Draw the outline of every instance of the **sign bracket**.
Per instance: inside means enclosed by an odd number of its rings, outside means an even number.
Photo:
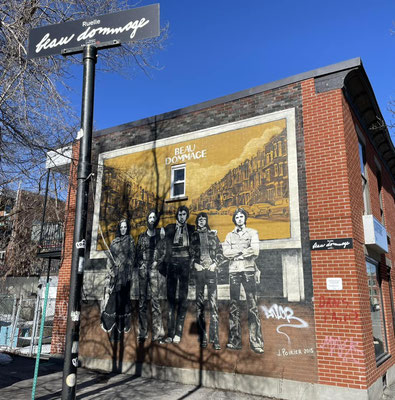
[[[122,44],[120,40],[110,40],[112,41],[100,42],[91,44],[94,45],[98,50],[101,49],[111,48],[121,46],[121,43]],[[61,51],[61,55],[66,56],[82,53],[83,53],[85,47],[91,45],[89,44],[85,44],[80,46],[71,48],[63,49]]]

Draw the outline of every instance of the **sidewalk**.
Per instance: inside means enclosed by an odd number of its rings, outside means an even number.
[[[77,399],[91,400],[113,400],[117,399],[150,400],[160,399],[165,400],[196,400],[200,399],[209,400],[268,400],[272,398],[207,388],[184,385],[178,383],[145,378],[122,374],[107,374],[79,368],[77,375]],[[7,364],[0,363],[0,399],[26,400],[31,398],[32,387],[34,374],[35,359],[11,354],[12,361]],[[52,400],[61,398],[62,380],[62,363],[57,360],[40,360],[39,376],[36,389],[35,400]]]
[[[77,376],[77,399],[92,400],[114,400],[118,399],[149,400],[259,400],[276,400],[272,398],[241,393],[180,384],[174,382],[145,378],[123,374],[103,373],[79,368]],[[9,356],[0,352],[0,393],[0,399],[24,400],[31,399],[35,363],[35,359],[11,354],[12,361],[8,363]],[[35,400],[53,400],[61,398],[62,380],[62,361],[54,359],[40,360],[39,376],[36,388]],[[395,400],[395,384],[387,388],[381,400]]]
[[[382,400],[394,400],[395,398],[395,383],[391,385],[384,390],[384,394],[382,398]]]

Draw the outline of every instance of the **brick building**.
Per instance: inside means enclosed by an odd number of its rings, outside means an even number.
[[[116,370],[179,381],[289,399],[378,399],[386,384],[395,381],[394,353],[395,349],[393,291],[392,286],[395,247],[391,240],[395,235],[395,151],[368,79],[360,59],[353,59],[183,109],[95,132],[93,146],[94,179],[91,186],[90,205],[79,355],[84,365],[105,370]],[[133,241],[144,231],[146,214],[153,206],[161,212],[160,228],[175,222],[175,212],[180,204],[190,208],[189,223],[194,224],[198,212],[205,212],[211,228],[223,244],[234,227],[232,216],[238,206],[248,212],[247,226],[259,232],[259,252],[253,256],[261,277],[254,289],[244,285],[239,299],[232,303],[231,259],[227,255],[217,267],[219,335],[220,350],[199,347],[196,319],[195,273],[190,274],[187,311],[181,343],[174,343],[138,342],[138,270],[133,268],[130,294],[134,312],[131,330],[117,338],[100,328],[100,319],[104,304],[109,248],[115,236],[117,223],[125,217],[131,225]],[[52,347],[53,354],[62,353],[64,346],[65,317],[70,271],[73,226],[71,222],[66,228],[64,261],[59,274],[58,302]],[[252,351],[247,344],[252,317],[245,300],[256,296],[262,333],[265,343],[265,354]],[[231,308],[236,302],[240,312],[243,346],[235,351],[227,347]],[[158,276],[163,317],[166,328],[166,278]],[[76,195],[70,185],[69,213],[73,211]],[[79,154],[76,142],[73,155]]]
[[[42,260],[43,255],[48,258],[47,254],[51,253],[55,246],[58,253],[58,259],[60,259],[61,246],[62,242],[64,211],[65,205],[63,201],[48,196],[46,203],[44,195],[26,190],[4,190],[0,195],[0,275],[4,277],[11,276],[26,276],[40,274],[47,263]],[[43,210],[45,206],[46,210],[45,223],[42,227]],[[56,272],[58,267],[54,264],[51,269]],[[43,233],[40,232],[43,227]]]

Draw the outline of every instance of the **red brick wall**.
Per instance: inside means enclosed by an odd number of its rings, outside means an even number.
[[[65,224],[64,241],[61,264],[59,272],[57,294],[51,346],[51,354],[63,354],[65,343],[67,312],[69,297],[73,241],[75,218],[76,196],[77,168],[79,153],[80,142],[76,142],[73,146],[73,156],[70,168],[70,175],[68,193],[68,198],[66,206],[66,213]]]
[[[392,185],[390,175],[381,161],[374,147],[361,126],[359,126],[360,130],[363,135],[366,149],[367,167],[367,176],[369,189],[371,213],[381,222],[379,197],[378,193],[377,176],[378,171],[381,172],[383,188],[382,192],[385,226],[391,236],[395,234],[395,209],[394,198],[392,194]],[[368,386],[381,377],[390,366],[395,363],[391,358],[377,368],[372,340],[372,327],[370,313],[369,295],[367,290],[366,285],[361,285],[361,307],[363,311],[364,325],[364,333],[366,338],[365,349],[367,356],[368,363],[367,378]],[[382,290],[383,302],[388,348],[388,352],[392,353],[395,349],[393,320],[389,287],[389,277],[387,271],[385,258],[393,260],[394,249],[392,244],[389,244],[389,251],[386,255],[382,255],[379,267],[382,280]],[[358,220],[363,212],[363,203],[361,203],[361,208],[358,214]],[[351,111],[347,110],[347,117],[351,118]],[[361,279],[366,281],[366,276],[363,272]],[[394,271],[391,271],[392,279],[395,278]],[[376,161],[378,161],[380,168],[378,166]]]
[[[361,242],[361,228],[354,233],[353,220],[351,207],[359,196],[352,192],[351,187],[362,194],[361,185],[350,184],[354,177],[349,175],[349,163],[347,157],[347,147],[352,141],[349,130],[350,122],[343,119],[344,102],[341,89],[319,94],[315,93],[314,79],[302,82],[304,134],[305,139],[306,177],[310,234],[310,239],[355,238],[354,249],[327,251],[312,251],[312,265],[315,308],[317,352],[319,383],[356,388],[366,388],[366,361],[363,354],[364,334],[362,325],[358,279],[358,270],[362,268],[363,258],[363,250]],[[330,277],[339,277],[343,279],[343,291],[327,291],[325,279]]]
[[[364,213],[357,132],[352,112],[340,89],[320,94],[315,94],[314,79],[302,83],[304,129],[306,161],[306,173],[310,239],[323,239],[352,237],[354,242],[354,248],[349,250],[317,251],[312,251],[312,264],[315,307],[318,371],[319,383],[363,389],[368,387],[381,376],[393,363],[391,358],[377,368],[372,337],[372,328],[364,249],[364,237],[362,216]],[[373,215],[380,220],[380,214],[376,174],[377,168],[374,159],[375,150],[365,135],[371,205]],[[384,256],[380,265],[383,278],[382,286],[389,352],[394,348],[394,330]],[[387,229],[395,230],[395,204],[391,193],[392,187],[389,175],[382,164],[384,208]],[[343,291],[327,291],[326,286],[327,277],[341,277],[343,281]],[[392,258],[393,247],[387,257]]]
[[[374,349],[372,338],[372,324],[370,312],[369,292],[367,282],[366,263],[364,249],[364,240],[363,221],[364,207],[359,153],[358,136],[355,127],[356,123],[349,106],[343,95],[342,101],[344,124],[344,133],[346,141],[347,157],[347,171],[349,179],[350,199],[351,203],[353,229],[354,235],[354,249],[356,261],[354,268],[356,272],[356,288],[359,294],[359,313],[362,324],[362,347],[365,357],[366,369],[364,373],[366,374],[366,386],[369,387],[373,382],[369,374],[372,366],[376,365]]]
[[[384,302],[386,313],[387,337],[388,335],[390,353],[393,354],[395,350],[394,327],[394,320],[392,315],[391,302],[389,291],[389,286],[391,283],[393,295],[395,296],[394,284],[395,280],[395,204],[395,194],[394,190],[395,186],[394,182],[391,180],[390,175],[382,166],[383,193],[382,191],[385,224],[387,232],[391,237],[391,239],[388,246],[389,250],[386,256],[391,262],[392,266],[390,274],[392,283],[387,281],[383,282],[385,298],[384,296]],[[381,261],[385,262],[385,258]]]

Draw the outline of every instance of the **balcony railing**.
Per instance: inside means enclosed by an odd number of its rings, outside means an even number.
[[[45,257],[60,258],[62,247],[63,242],[64,230],[63,223],[59,222],[45,222],[43,225],[39,224],[35,224],[33,227],[32,236],[32,240],[39,243],[38,257]]]

